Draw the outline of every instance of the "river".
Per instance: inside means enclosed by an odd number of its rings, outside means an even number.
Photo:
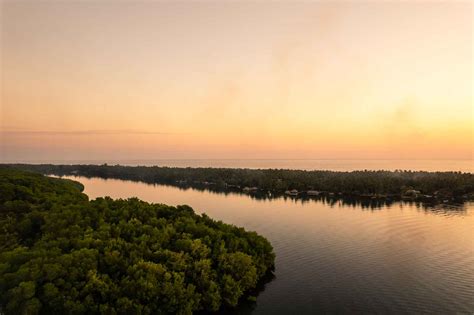
[[[84,184],[86,193],[91,199],[102,196],[117,198],[137,197],[146,201],[171,205],[188,204],[198,213],[206,213],[213,218],[253,230],[269,239],[276,253],[276,264],[275,277],[258,295],[256,304],[244,305],[235,311],[240,314],[386,313],[474,313],[474,203],[467,203],[460,207],[444,206],[425,208],[418,204],[396,203],[378,208],[364,207],[360,205],[329,204],[322,201],[305,201],[283,198],[268,200],[259,200],[246,195],[217,193],[197,190],[119,180],[77,177],[68,177]]]

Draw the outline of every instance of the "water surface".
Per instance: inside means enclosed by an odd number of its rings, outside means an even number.
[[[172,205],[187,204],[193,207],[197,213],[205,212],[211,217],[256,231],[270,240],[276,252],[276,278],[265,286],[264,290],[259,294],[255,305],[238,309],[239,313],[266,314],[313,314],[317,312],[344,313],[470,313],[474,312],[474,203],[468,203],[461,207],[447,207],[425,208],[413,204],[397,203],[379,208],[364,208],[360,206],[349,206],[338,203],[332,205],[319,201],[302,202],[287,198],[268,200],[257,200],[245,195],[216,193],[191,189],[184,190],[174,187],[117,180],[89,179],[82,177],[69,177],[85,184],[85,193],[91,197],[108,196],[115,198],[137,197],[144,200]]]

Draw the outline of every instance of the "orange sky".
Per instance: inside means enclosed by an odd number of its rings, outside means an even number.
[[[466,2],[262,2],[124,2],[102,1],[87,2],[1,1],[1,50],[0,161],[42,160],[199,158],[465,159],[471,159],[473,151],[472,58],[472,2]]]

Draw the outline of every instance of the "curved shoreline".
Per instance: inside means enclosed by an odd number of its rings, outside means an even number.
[[[304,200],[315,199],[325,199],[329,201],[345,200],[349,202],[378,203],[387,203],[399,201],[421,202],[427,204],[457,204],[474,200],[474,174],[457,172],[392,171],[353,171],[349,172],[270,169],[191,168],[178,168],[151,166],[89,165],[17,164],[1,164],[0,167],[15,168],[59,176],[78,176],[128,180],[153,184],[161,184],[173,186],[185,189],[191,188],[224,193],[235,193],[246,194],[259,199],[268,199],[286,197]]]

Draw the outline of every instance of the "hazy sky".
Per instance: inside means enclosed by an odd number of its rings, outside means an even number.
[[[473,10],[471,2],[263,2],[220,2],[20,1],[1,1],[1,53],[0,160],[208,158],[317,158],[472,159],[474,118],[472,101],[473,45]]]

